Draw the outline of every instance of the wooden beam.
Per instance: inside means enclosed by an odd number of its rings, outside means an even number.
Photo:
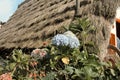
[[[80,5],[81,0],[76,0],[76,12],[75,16],[78,16],[79,15]]]

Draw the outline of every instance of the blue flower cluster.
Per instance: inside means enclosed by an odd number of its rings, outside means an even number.
[[[69,44],[69,40],[68,39],[65,35],[61,34],[58,34],[55,36],[54,37],[52,40],[52,44],[58,46],[67,46]]]
[[[74,35],[73,33],[69,31],[66,36],[66,34],[57,34],[57,35],[53,37],[52,42],[53,45],[58,46],[69,46],[71,48],[78,48],[80,45],[78,38],[76,36],[72,37],[74,36],[71,36],[71,33]],[[70,34],[69,35],[69,33],[70,33]]]
[[[71,48],[78,48],[80,45],[79,40],[76,38],[68,37],[69,41],[69,45],[67,45]]]

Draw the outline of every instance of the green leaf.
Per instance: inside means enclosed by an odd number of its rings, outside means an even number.
[[[84,69],[85,74],[87,78],[99,77],[99,75],[97,71],[93,71],[94,68],[93,68],[89,66],[85,66]]]
[[[114,76],[115,76],[115,71],[112,69],[110,69],[111,74]]]
[[[79,76],[75,74],[74,75],[73,74],[71,78],[74,79]]]
[[[64,69],[70,74],[71,74],[75,71],[73,70],[74,68],[70,66],[69,66],[68,66]]]
[[[4,70],[4,69],[1,65],[0,68],[0,72]]]
[[[17,59],[15,55],[12,55],[12,59],[15,61],[17,61]]]
[[[75,69],[75,74],[78,76],[80,76],[80,74],[83,74],[83,71],[79,69]]]
[[[17,63],[10,63],[10,65],[9,65],[11,70],[13,70],[16,64]]]
[[[44,78],[43,76],[42,80],[55,80],[56,74],[55,72],[52,72],[48,73]]]

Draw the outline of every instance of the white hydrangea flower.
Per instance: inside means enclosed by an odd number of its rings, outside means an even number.
[[[68,46],[69,42],[68,38],[64,35],[62,34],[57,34],[57,35],[53,37],[52,42],[53,45],[60,46]]]
[[[69,31],[65,32],[64,35],[66,35],[68,37],[69,41],[69,47],[72,48],[78,48],[80,45],[79,41],[75,34],[73,32]]]
[[[68,31],[64,33],[64,35],[75,38],[77,38],[76,35],[72,32],[70,31]]]

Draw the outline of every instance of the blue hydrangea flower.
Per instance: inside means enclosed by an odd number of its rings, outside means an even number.
[[[69,47],[72,48],[78,48],[80,45],[78,38],[69,37],[68,35],[69,43]]]
[[[68,31],[63,34],[59,34],[53,37],[52,42],[53,45],[60,46],[67,46],[71,48],[78,48],[80,45],[79,41],[75,34],[70,31]]]
[[[68,37],[64,36],[66,35],[61,34],[57,34],[57,35],[53,37],[52,42],[53,45],[60,46],[68,46],[69,42]]]

